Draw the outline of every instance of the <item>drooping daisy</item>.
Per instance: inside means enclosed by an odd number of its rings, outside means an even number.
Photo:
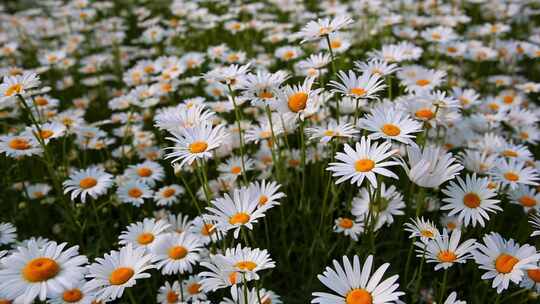
[[[349,72],[340,71],[338,74],[339,81],[331,81],[329,86],[333,87],[332,92],[355,98],[370,99],[377,98],[376,93],[384,89],[386,86],[383,79],[379,75],[367,73],[364,73],[358,77],[351,69]]]
[[[410,223],[404,223],[405,231],[410,232],[409,238],[419,237],[423,243],[427,243],[430,240],[434,239],[440,235],[440,233],[436,226],[429,220],[424,220],[424,217],[418,218],[412,219]]]
[[[462,165],[456,162],[451,153],[445,153],[440,147],[432,145],[428,145],[421,150],[419,146],[415,145],[407,146],[408,165],[403,159],[401,162],[402,167],[404,168],[410,180],[421,187],[436,188],[446,181],[453,178],[463,169]]]
[[[164,285],[159,288],[156,301],[160,304],[180,304],[184,301],[180,284],[178,281],[174,281],[171,285],[167,280]]]
[[[227,135],[224,128],[224,125],[220,125],[213,127],[210,125],[191,127],[172,132],[173,137],[166,137],[175,143],[175,146],[167,148],[166,149],[173,151],[165,155],[165,159],[173,158],[172,163],[180,162],[180,166],[182,167],[186,164],[190,165],[197,159],[204,159],[213,157],[211,151],[219,147],[224,141]]]
[[[16,227],[12,224],[8,222],[0,222],[0,246],[3,245],[8,245],[12,243],[16,240],[17,236],[16,230],[17,231]]]
[[[275,106],[280,113],[283,114],[289,113],[302,120],[316,113],[321,105],[321,98],[319,95],[321,89],[313,89],[312,86],[315,80],[313,77],[306,77],[303,83],[304,84],[292,86],[288,85],[278,91],[278,101]]]
[[[15,303],[21,303],[28,304],[33,303],[36,298],[43,302],[47,297],[61,292],[66,288],[72,288],[83,278],[85,271],[84,264],[88,263],[86,257],[78,254],[78,246],[74,246],[66,249],[67,243],[58,244],[55,242],[48,242],[44,247],[39,247],[35,241],[29,241],[26,247],[18,247],[16,251],[2,260],[2,266],[0,269],[0,297],[5,297],[9,299],[14,299]]]
[[[485,221],[489,220],[488,212],[503,211],[498,205],[499,200],[495,199],[497,193],[488,186],[490,182],[488,178],[477,178],[475,173],[472,175],[467,175],[464,181],[459,175],[456,182],[451,181],[447,188],[441,191],[448,197],[443,199],[446,204],[441,206],[441,210],[450,210],[449,216],[457,215],[466,227],[470,224],[475,227],[477,223],[484,228]]]
[[[538,193],[534,187],[530,187],[525,185],[520,185],[516,189],[509,191],[510,197],[510,202],[514,204],[521,205],[526,213],[530,212],[532,210],[540,210],[540,193]]]
[[[513,158],[507,160],[501,157],[496,163],[494,167],[489,173],[493,178],[494,182],[499,182],[510,187],[510,189],[516,189],[520,184],[525,185],[531,185],[535,186],[538,185],[538,180],[540,180],[540,176],[535,168],[528,167],[524,161],[519,161]]]
[[[184,188],[178,185],[172,184],[167,186],[164,186],[158,190],[154,194],[154,200],[157,206],[170,206],[175,203],[179,201],[179,196],[185,192]]]
[[[210,213],[208,218],[216,222],[216,228],[224,232],[231,230],[234,230],[234,238],[238,238],[240,230],[243,226],[249,229],[253,229],[253,224],[257,223],[257,219],[264,217],[264,213],[268,208],[258,208],[259,204],[259,198],[254,196],[254,193],[247,188],[242,188],[240,189],[234,189],[232,195],[225,193],[223,197],[219,197],[212,201],[212,205],[206,208]]]
[[[218,230],[217,225],[217,221],[212,219],[206,215],[204,215],[204,218],[200,216],[197,217],[192,221],[192,225],[190,226],[188,231],[200,237],[201,240],[205,245],[211,242],[216,242],[222,238],[224,234]]]
[[[318,279],[326,286],[334,291],[337,295],[324,292],[315,292],[312,294],[315,298],[310,302],[323,304],[338,303],[392,303],[398,300],[404,293],[397,290],[399,286],[398,281],[399,276],[395,275],[381,282],[385,272],[391,264],[386,263],[381,266],[372,274],[373,259],[372,255],[368,256],[362,267],[360,263],[359,257],[354,255],[352,265],[346,256],[343,257],[343,267],[335,259],[333,262],[334,269],[327,267],[322,275],[318,275]]]
[[[419,257],[425,257],[428,263],[437,263],[435,266],[435,271],[442,269],[446,269],[450,267],[455,263],[464,263],[473,256],[471,254],[475,247],[476,239],[469,239],[459,245],[461,235],[461,231],[457,229],[454,229],[449,237],[447,230],[444,228],[443,233],[430,240],[427,243],[419,242],[414,243],[419,249],[417,252]]]
[[[198,237],[190,233],[184,233],[180,234],[172,233],[168,233],[158,237],[151,250],[154,256],[153,260],[156,264],[156,266],[165,275],[188,273],[192,271],[192,267],[199,261],[200,257],[199,252],[201,249],[203,244],[199,241]]]
[[[40,85],[39,77],[36,73],[26,71],[22,75],[8,76],[4,76],[3,82],[0,85],[0,103],[4,102],[9,99],[13,98],[17,95],[23,96],[27,94],[27,91]]]
[[[380,200],[375,202],[370,199],[370,193],[365,187],[360,190],[360,195],[352,200],[352,208],[351,213],[356,217],[367,221],[370,215],[370,205],[372,216],[375,221],[374,228],[376,230],[380,229],[384,224],[391,225],[394,221],[393,215],[403,215],[404,213],[405,204],[403,200],[403,195],[397,191],[397,188],[393,185],[387,187],[385,183],[381,181],[380,190]],[[373,219],[369,219],[370,222]]]
[[[150,218],[145,218],[142,222],[138,222],[130,224],[127,228],[119,237],[119,244],[123,245],[132,244],[134,248],[142,247],[149,251],[156,242],[159,236],[166,233],[170,226],[165,220],[157,220]]]
[[[107,254],[102,258],[96,258],[97,261],[88,266],[88,274],[85,276],[91,280],[87,283],[89,288],[96,290],[96,298],[101,301],[113,300],[122,297],[125,289],[136,285],[136,280],[148,278],[152,275],[145,272],[156,267],[150,263],[152,255],[146,253],[144,247],[134,248],[131,243],[123,247],[118,251],[114,250]]]
[[[49,184],[43,183],[39,183],[35,184],[31,184],[26,187],[26,192],[28,195],[30,199],[41,199],[46,197],[51,190],[52,188]]]
[[[536,263],[540,260],[540,254],[537,253],[535,247],[527,244],[521,246],[512,239],[508,240],[503,239],[500,234],[493,232],[483,237],[483,244],[478,243],[476,249],[473,253],[475,259],[480,268],[488,271],[482,275],[482,279],[487,280],[493,279],[492,287],[497,289],[498,294],[509,287],[510,280],[515,284],[519,284],[528,269],[537,269]]]
[[[236,285],[242,283],[243,279],[240,273],[232,268],[225,260],[221,254],[210,256],[209,261],[202,261],[200,265],[206,268],[206,270],[199,273],[199,276],[202,278],[200,282],[202,290],[206,292],[212,292],[224,288]],[[251,278],[246,278],[247,281]]]
[[[341,162],[330,163],[326,170],[334,172],[332,176],[341,177],[335,182],[338,184],[347,180],[351,179],[351,184],[356,184],[359,188],[366,177],[373,187],[377,188],[376,174],[398,179],[397,175],[385,168],[385,167],[399,164],[394,161],[384,161],[394,154],[395,154],[390,143],[386,142],[380,144],[377,142],[372,142],[368,137],[361,137],[360,143],[356,143],[355,149],[345,143],[344,152],[338,152],[335,158]]]
[[[370,113],[358,121],[359,128],[374,132],[368,136],[372,139],[376,139],[383,138],[389,140],[394,140],[406,144],[413,144],[414,133],[420,132],[422,129],[422,124],[416,120],[410,119],[406,113],[392,107],[388,107],[388,104],[382,104],[373,108]]]
[[[144,204],[144,199],[152,198],[153,193],[147,184],[140,182],[130,180],[125,183],[119,186],[116,193],[119,199],[124,203],[128,203],[132,204],[137,207],[139,207]]]
[[[112,186],[114,182],[111,174],[109,174],[101,167],[94,166],[86,169],[77,170],[70,175],[69,179],[63,182],[64,192],[65,194],[71,192],[71,200],[73,201],[80,196],[81,202],[85,203],[88,195],[95,199],[105,194],[110,187]]]
[[[151,161],[142,162],[144,163],[129,166],[125,173],[130,179],[138,181],[146,184],[152,187],[156,184],[156,182],[160,181],[164,178],[165,174],[164,170],[159,163]]]
[[[249,184],[249,189],[252,193],[252,197],[257,200],[259,207],[267,208],[268,209],[276,205],[280,205],[279,201],[281,198],[286,197],[286,194],[280,191],[279,190],[281,185],[274,181],[268,183],[265,179],[261,181],[256,181]]]
[[[333,230],[337,233],[342,233],[346,236],[349,236],[352,240],[357,241],[359,236],[364,230],[364,223],[360,221],[346,217],[339,217],[334,221],[334,225]]]

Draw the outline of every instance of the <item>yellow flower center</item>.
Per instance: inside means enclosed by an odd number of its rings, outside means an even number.
[[[137,174],[141,177],[148,177],[152,175],[153,171],[149,168],[145,167],[140,167],[142,168],[137,169]]]
[[[523,206],[528,207],[534,207],[536,205],[536,201],[535,198],[526,195],[519,198],[519,201]]]
[[[15,138],[9,141],[9,147],[15,150],[26,150],[32,147],[31,146],[29,142],[29,141],[23,138]]]
[[[389,136],[396,136],[400,134],[401,132],[400,128],[397,126],[393,124],[384,124],[381,129],[381,131],[385,134]]]
[[[421,231],[420,232],[420,233],[423,237],[432,238],[434,237],[434,233],[432,231],[428,230],[423,230]]]
[[[235,214],[229,219],[229,223],[233,225],[238,224],[246,224],[250,219],[250,215],[247,215],[249,214],[242,212],[240,212]]]
[[[140,189],[136,188],[132,188],[128,190],[128,195],[133,198],[139,198],[143,193]]]
[[[354,88],[350,89],[350,94],[360,97],[358,96],[362,96],[366,94],[368,92],[364,89],[359,87]]]
[[[81,179],[79,183],[79,186],[84,189],[88,189],[93,187],[97,185],[97,181],[95,178],[91,177],[86,177],[82,179]]]
[[[65,302],[72,303],[80,301],[83,297],[83,294],[79,289],[75,288],[75,289],[68,290],[63,292],[63,296],[62,297]]]
[[[188,293],[192,295],[198,294],[200,292],[201,284],[195,283],[191,284],[187,287],[187,289]]]
[[[146,245],[152,243],[155,237],[154,236],[152,233],[142,233],[138,236],[137,240],[139,244]]]
[[[472,208],[476,208],[480,206],[481,201],[479,196],[475,193],[466,193],[463,198],[463,202],[467,207]]]
[[[188,250],[185,247],[181,246],[173,246],[175,247],[171,247],[168,251],[168,254],[171,259],[176,260],[182,259],[188,254]]]
[[[361,160],[357,160],[354,165],[356,171],[359,172],[367,172],[371,170],[375,167],[375,162],[369,159],[359,159]]]
[[[512,172],[511,172],[504,173],[503,177],[509,181],[514,182],[519,180],[519,175],[515,174],[517,173]]]
[[[56,276],[60,270],[60,267],[55,260],[49,258],[41,257],[40,258],[36,258],[27,263],[25,267],[22,270],[22,275],[24,279],[32,283],[45,281],[50,279]]]
[[[448,250],[442,250],[444,251],[440,251],[437,256],[438,258],[441,262],[450,263],[454,262],[457,259],[457,255],[453,252]]]
[[[296,53],[294,51],[290,50],[289,50],[284,53],[283,57],[285,60],[289,60],[295,57]]]
[[[109,278],[109,282],[113,285],[121,285],[125,283],[134,275],[134,271],[132,268],[126,267],[120,267],[116,269],[110,274]]]
[[[342,218],[341,220],[340,218],[339,225],[340,227],[345,229],[349,229],[353,227],[354,223],[351,219],[347,218]]]
[[[495,263],[495,267],[498,272],[506,274],[511,272],[515,264],[516,264],[520,261],[518,259],[510,255],[506,254],[502,254],[496,259]]]
[[[177,293],[173,291],[169,291],[167,294],[167,303],[177,303],[179,299],[179,297]]]
[[[264,91],[261,91],[258,95],[259,98],[266,99],[270,99],[274,97],[274,95],[270,92],[266,90],[262,90]]]
[[[237,262],[234,266],[239,269],[242,270],[246,270],[251,271],[257,267],[257,265],[255,262],[249,261],[239,261],[241,262]]]
[[[427,108],[423,108],[416,111],[415,114],[416,117],[422,119],[429,120],[435,117],[435,114],[431,109]]]
[[[20,94],[22,92],[23,86],[20,84],[14,84],[9,87],[8,88],[5,92],[5,96],[12,96],[16,94]]]
[[[162,196],[166,198],[168,198],[174,195],[175,195],[176,192],[174,188],[167,188],[162,192]]]
[[[189,145],[189,148],[190,152],[195,153],[200,153],[205,152],[208,147],[208,145],[206,142],[202,141],[195,141]]]
[[[298,112],[304,109],[305,109],[307,103],[308,95],[307,93],[302,92],[298,92],[293,94],[288,98],[288,105],[289,109],[293,112]]]
[[[441,40],[442,36],[438,33],[432,33],[432,35],[431,35],[433,40]]]
[[[346,299],[346,304],[371,304],[374,302],[370,293],[364,289],[358,288],[356,288],[347,293],[345,301]]]

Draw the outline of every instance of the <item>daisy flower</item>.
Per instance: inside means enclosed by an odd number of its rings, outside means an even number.
[[[238,284],[242,283],[243,279],[239,272],[230,267],[221,254],[210,256],[210,261],[202,261],[200,265],[206,268],[205,271],[200,272],[199,275],[202,278],[200,282],[202,290],[206,292],[211,292],[215,291],[219,289],[226,288]],[[246,277],[246,281],[250,279]]]
[[[191,225],[188,230],[189,232],[199,236],[200,239],[205,245],[211,242],[215,242],[223,238],[223,234],[217,229],[217,222],[206,215],[204,215],[204,219],[200,216],[194,218]]]
[[[192,128],[201,124],[205,124],[214,119],[215,113],[208,110],[204,104],[196,104],[192,106],[187,106],[184,104],[180,104],[174,107],[161,108],[156,111],[154,118],[155,126],[160,129],[170,131],[168,132],[178,131],[182,128]]]
[[[351,18],[345,15],[339,15],[331,19],[329,18],[319,19],[316,21],[310,21],[303,27],[299,33],[299,37],[303,37],[302,43],[309,41],[318,40],[330,34],[338,31],[353,22]]]
[[[333,87],[332,92],[355,98],[370,99],[378,98],[375,94],[382,90],[386,87],[383,78],[376,74],[364,73],[358,76],[350,69],[347,73],[341,70],[338,74],[339,81],[331,81],[329,86]]]
[[[278,91],[278,101],[275,106],[280,114],[290,113],[302,120],[316,113],[320,107],[321,99],[319,95],[322,89],[312,89],[315,78],[311,77],[306,77],[303,83],[304,84],[292,86],[288,85],[282,89]]]
[[[456,292],[452,292],[447,298],[444,302],[443,304],[467,304],[466,301],[462,301],[457,299],[457,294]]]
[[[194,303],[201,303],[197,301],[203,301],[207,299],[207,297],[203,289],[202,288],[201,282],[202,278],[198,275],[191,275],[190,277],[183,281],[183,288],[185,291],[185,297],[187,301],[191,300],[193,304]]]
[[[22,156],[26,156],[39,155],[42,153],[42,149],[39,144],[35,137],[24,133],[20,135],[4,135],[0,136],[0,153],[4,153],[8,156],[14,158],[18,158]]]
[[[441,234],[434,224],[434,223],[429,220],[424,220],[424,217],[413,219],[412,218],[411,223],[404,223],[405,231],[410,232],[409,238],[414,238],[419,237],[423,243],[427,243],[429,240],[433,240]]]
[[[449,216],[458,215],[459,220],[467,227],[470,223],[474,228],[477,223],[484,228],[485,221],[489,220],[488,212],[503,211],[498,205],[500,201],[495,199],[497,192],[489,187],[490,182],[488,178],[477,178],[475,173],[472,175],[467,175],[465,180],[457,175],[457,183],[453,181],[442,191],[447,197],[442,200],[447,204],[441,206],[441,210],[450,210]]]
[[[363,74],[366,73],[381,76],[381,77],[390,75],[399,70],[398,65],[394,63],[389,63],[383,60],[377,59],[372,59],[366,62],[360,61],[354,62],[356,70]]]
[[[33,184],[29,185],[26,187],[26,191],[30,199],[41,199],[47,196],[50,191],[52,188],[49,184],[41,183],[36,183],[38,184]]]
[[[239,88],[242,92],[242,96],[248,100],[250,100],[252,105],[264,107],[271,104],[276,101],[277,95],[276,93],[282,84],[290,76],[285,71],[278,71],[274,73],[270,73],[265,71],[257,71],[257,74],[247,74],[241,81]]]
[[[421,91],[428,92],[432,90],[442,84],[446,76],[446,72],[438,70],[430,69],[425,68],[420,66],[411,66],[409,67],[405,67],[397,73],[398,78],[402,79],[402,84],[406,87],[406,91],[418,92]]]
[[[376,142],[372,143],[370,139],[366,137],[361,137],[360,143],[356,143],[355,149],[345,143],[344,149],[345,153],[339,151],[336,155],[336,159],[341,162],[335,162],[328,164],[330,165],[326,170],[334,172],[333,177],[341,177],[335,182],[338,184],[347,180],[351,179],[351,184],[356,184],[359,188],[366,177],[373,187],[377,188],[377,184],[376,174],[398,179],[397,175],[385,168],[386,167],[398,164],[396,161],[384,161],[396,152],[391,149],[391,144],[387,142],[380,144]]]
[[[43,140],[46,145],[51,139],[58,138],[64,135],[66,128],[64,125],[58,122],[51,122],[40,125],[39,130],[35,127],[28,127],[26,131],[28,134],[33,136],[38,137]]]
[[[247,188],[242,188],[240,189],[234,189],[232,195],[225,193],[223,197],[220,197],[212,201],[212,205],[206,208],[211,214],[207,217],[211,220],[216,222],[216,228],[224,232],[231,230],[234,230],[234,239],[238,238],[240,230],[244,226],[252,231],[253,227],[253,223],[257,223],[257,219],[264,217],[264,212],[269,208],[258,208],[259,204],[259,200],[254,195],[254,193]]]
[[[73,201],[80,196],[81,202],[85,203],[88,195],[95,199],[107,193],[107,190],[112,186],[114,182],[111,174],[109,174],[101,167],[94,166],[86,169],[81,169],[71,173],[69,179],[63,182],[64,194],[71,193],[71,200]]]
[[[520,287],[530,289],[536,292],[536,293],[540,292],[540,268],[537,263],[537,268],[528,269],[525,276],[524,277],[520,284]]]
[[[0,85],[0,103],[4,102],[18,95],[25,96],[28,90],[36,87],[40,85],[39,77],[36,73],[26,71],[22,75],[8,76],[4,76],[3,82]]]
[[[173,185],[164,186],[154,193],[154,200],[157,206],[170,206],[177,202],[178,202],[180,194],[181,196],[185,192],[184,188],[178,185],[172,184]]]
[[[364,230],[364,226],[363,222],[353,219],[345,217],[339,217],[334,221],[334,225],[333,230],[337,233],[342,233],[346,236],[349,236],[352,240],[357,241],[359,236]]]
[[[136,284],[136,280],[148,278],[152,275],[145,272],[156,267],[150,263],[152,258],[152,254],[147,254],[144,247],[134,248],[130,243],[118,251],[114,250],[107,254],[102,258],[96,258],[97,261],[88,266],[88,274],[85,276],[91,280],[87,283],[88,287],[96,290],[96,297],[98,301],[106,301],[121,298],[126,288],[132,287]]]
[[[510,202],[514,204],[521,205],[526,213],[528,213],[532,210],[540,210],[540,193],[538,193],[534,187],[524,186],[526,185],[520,185],[516,189],[509,191],[510,198]]]
[[[4,222],[0,223],[0,246],[3,245],[8,245],[16,241],[17,235],[16,231],[17,231],[16,227],[12,224],[8,222]]]
[[[217,169],[222,177],[228,179],[236,179],[243,174],[242,169],[242,161],[241,157],[233,156],[225,161],[225,162],[218,165]],[[249,158],[245,158],[243,164],[246,171],[250,171],[254,169],[254,161]]]
[[[512,239],[508,240],[503,239],[498,233],[493,232],[483,237],[483,244],[478,243],[476,249],[473,253],[475,259],[480,269],[488,271],[481,276],[482,280],[489,280],[493,279],[492,287],[497,289],[497,294],[508,288],[510,282],[517,284],[522,280],[527,270],[537,268],[536,264],[540,259],[540,254],[536,253],[535,247],[527,244],[521,246]]]
[[[358,127],[373,132],[369,137],[371,139],[377,139],[381,138],[389,140],[394,140],[406,144],[413,144],[414,133],[420,132],[422,129],[422,124],[415,120],[409,118],[408,114],[405,113],[394,108],[389,108],[386,103],[373,107],[370,113],[358,121]]]
[[[164,178],[165,174],[163,169],[159,163],[151,161],[146,161],[137,165],[133,165],[129,166],[125,173],[128,178],[139,182],[144,183],[151,187],[153,187],[156,183],[156,182],[160,181]]]
[[[325,71],[326,71],[325,67],[331,62],[331,55],[328,53],[318,53],[316,54],[312,54],[307,58],[298,62],[295,66],[295,69],[299,71],[298,75],[299,74],[309,77],[318,77]]]
[[[135,249],[141,247],[150,250],[160,236],[166,233],[170,226],[165,220],[157,220],[150,218],[145,218],[142,222],[138,222],[130,224],[127,228],[127,230],[123,231],[119,237],[119,244],[124,245],[131,244]]]
[[[174,164],[179,162],[182,168],[185,164],[190,165],[197,159],[204,159],[213,157],[211,151],[219,147],[224,141],[226,137],[225,125],[220,125],[213,127],[210,125],[204,125],[191,128],[187,128],[172,132],[173,137],[167,137],[166,139],[173,141],[176,146],[165,148],[167,149],[173,151],[165,155],[165,159],[174,159],[170,162]]]
[[[126,183],[119,186],[116,193],[121,202],[126,203],[130,203],[137,207],[139,207],[144,204],[144,198],[150,198],[154,195],[152,191],[148,185],[141,182],[134,181],[129,179]]]
[[[156,241],[151,250],[154,256],[153,261],[158,269],[165,275],[180,274],[191,272],[193,265],[197,264],[200,258],[199,252],[203,245],[196,236],[190,233],[184,233],[180,234],[174,233],[168,233],[159,237]]]
[[[519,161],[513,158],[507,160],[501,157],[496,163],[496,164],[489,173],[493,178],[495,182],[501,183],[505,186],[509,186],[512,190],[517,188],[520,185],[531,185],[535,186],[538,185],[538,181],[540,178],[536,169],[534,168],[528,167],[524,161]]]
[[[401,164],[410,180],[421,187],[432,188],[436,188],[446,181],[455,177],[463,169],[462,165],[456,162],[451,153],[446,153],[441,149],[443,148],[432,145],[428,145],[421,150],[419,146],[415,145],[407,146],[408,165],[404,160],[401,160]]]
[[[245,275],[246,279],[252,280],[250,279],[258,280],[259,278],[258,272],[275,267],[275,263],[271,258],[267,250],[262,250],[258,248],[253,249],[248,247],[243,247],[239,244],[234,248],[227,248],[222,258],[227,266],[231,269],[241,274],[241,276]]]
[[[397,188],[393,185],[387,187],[385,183],[381,181],[380,194],[380,200],[376,202],[372,202],[369,191],[364,186],[360,191],[359,197],[355,197],[352,202],[352,208],[351,212],[355,217],[360,218],[366,221],[369,215],[371,205],[371,211],[376,221],[374,228],[376,230],[380,229],[384,224],[391,225],[394,221],[393,215],[403,215],[404,213],[405,204],[403,200],[403,195],[397,191]]]
[[[73,303],[78,304],[90,304],[94,303],[95,297],[95,293],[86,285],[86,281],[83,279],[78,282],[71,288],[64,288],[61,292],[50,297],[50,299],[46,302],[49,304],[69,304]]]
[[[322,143],[327,143],[335,138],[340,139],[340,138],[345,139],[354,138],[359,132],[352,124],[345,122],[338,123],[334,120],[330,120],[329,122],[322,125],[317,125],[313,127],[307,128],[306,127],[305,131],[311,141],[318,140]]]
[[[337,295],[324,292],[315,292],[312,294],[315,298],[310,303],[332,304],[345,303],[391,303],[397,301],[404,293],[397,290],[399,286],[398,281],[399,276],[395,275],[381,282],[384,274],[390,265],[386,263],[381,266],[372,274],[373,259],[372,255],[368,256],[362,267],[360,264],[359,256],[354,255],[352,265],[346,256],[343,256],[343,267],[335,260],[333,261],[334,269],[327,267],[322,275],[318,275],[318,279],[326,286],[334,291]]]
[[[180,284],[178,281],[174,281],[172,286],[167,280],[164,285],[159,288],[157,296],[157,303],[162,304],[180,304],[184,301]]]
[[[279,200],[286,197],[286,194],[280,191],[281,185],[274,181],[268,182],[265,180],[260,181],[256,181],[249,184],[249,189],[252,193],[252,197],[257,200],[259,208],[263,207],[268,209],[276,205],[280,205]]]
[[[457,229],[454,229],[449,237],[447,230],[444,228],[443,233],[430,240],[427,243],[419,242],[414,243],[421,250],[417,250],[418,257],[425,257],[428,263],[437,263],[435,266],[435,271],[442,269],[446,269],[457,263],[466,263],[466,261],[472,257],[471,253],[475,248],[476,239],[469,239],[459,245],[461,235],[461,231]]]
[[[61,292],[65,289],[73,288],[77,282],[83,278],[85,271],[84,264],[88,263],[86,257],[78,254],[78,246],[74,246],[66,249],[67,243],[58,244],[51,241],[40,247],[35,241],[30,241],[26,247],[19,246],[13,253],[2,260],[2,268],[0,268],[0,297],[5,297],[9,299],[14,299],[14,303],[23,303],[28,304],[33,303],[37,297],[42,302],[48,297]]]

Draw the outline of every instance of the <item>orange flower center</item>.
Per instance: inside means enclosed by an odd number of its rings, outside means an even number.
[[[371,294],[367,291],[363,289],[359,288],[356,288],[347,293],[346,298],[346,304],[372,304],[373,300]]]
[[[249,214],[242,212],[240,212],[235,214],[229,219],[229,223],[233,225],[238,224],[246,224],[250,219],[250,215],[247,215]]]
[[[503,102],[506,104],[512,104],[514,100],[514,97],[510,95],[507,95],[503,97]]]
[[[453,262],[457,259],[457,255],[453,252],[448,250],[443,250],[438,253],[438,259],[442,262],[449,263]]]
[[[44,106],[48,105],[48,100],[46,98],[42,97],[36,97],[35,99],[35,103],[39,106]]]
[[[519,198],[519,201],[523,206],[528,207],[532,207],[536,205],[536,201],[535,198],[526,195]]]
[[[430,80],[424,79],[420,79],[416,81],[416,84],[419,86],[423,86],[421,87],[429,85],[431,83]]]
[[[168,254],[171,259],[176,260],[182,259],[188,254],[188,250],[185,247],[181,246],[173,246],[175,247],[171,247],[168,251]]]
[[[506,274],[511,272],[515,264],[516,264],[520,261],[519,260],[512,256],[507,254],[502,254],[496,259],[495,263],[495,267],[498,272]]]
[[[121,285],[125,283],[134,275],[134,271],[132,268],[126,267],[120,267],[116,269],[110,274],[109,278],[109,282],[113,285]]]
[[[141,177],[148,177],[152,175],[153,171],[150,169],[146,167],[142,167],[138,169],[137,170],[137,174]]]
[[[353,87],[350,91],[350,94],[360,97],[358,96],[362,96],[366,94],[368,92],[365,89],[358,87],[354,88]]]
[[[428,230],[423,230],[421,231],[420,232],[420,233],[423,237],[432,238],[434,237],[434,233],[432,231]]]
[[[84,189],[88,189],[93,187],[97,185],[97,181],[95,178],[91,177],[86,177],[82,179],[81,179],[79,183],[79,186]]]
[[[534,281],[536,283],[540,283],[540,268],[536,268],[538,269],[531,269],[527,270],[527,273],[530,279]]]
[[[416,111],[415,114],[416,117],[422,119],[429,120],[435,117],[435,114],[431,109],[427,108],[423,108]]]
[[[177,293],[173,291],[169,291],[167,294],[167,302],[170,303],[174,303],[178,302],[179,297]]]
[[[243,270],[247,270],[251,271],[257,267],[257,264],[251,261],[239,261],[241,262],[237,262],[234,266],[239,269]]]
[[[205,152],[208,147],[208,145],[206,142],[202,141],[195,141],[189,145],[189,148],[190,152],[194,153],[198,153]]]
[[[12,301],[11,300],[1,299],[0,300],[0,304],[12,304]]]
[[[236,166],[232,167],[230,171],[232,172],[230,173],[236,174],[240,174],[241,172],[241,168],[239,166]]]
[[[65,302],[72,303],[80,301],[83,297],[83,295],[81,291],[79,289],[75,288],[75,289],[68,290],[64,292],[62,297]]]
[[[342,218],[339,222],[339,226],[345,229],[349,229],[353,227],[354,223],[351,219],[347,218]]]
[[[475,193],[466,193],[463,198],[463,202],[467,207],[472,208],[476,208],[480,206],[481,201],[479,196]]]
[[[43,139],[47,139],[53,135],[54,133],[53,131],[47,130],[41,130],[39,134],[39,136]]]
[[[341,47],[342,45],[342,44],[341,40],[332,40],[330,44],[331,48],[333,49],[337,49]]]
[[[384,124],[381,129],[381,131],[385,134],[389,136],[396,136],[400,134],[401,132],[400,128],[397,126],[393,124]]]
[[[167,188],[162,192],[162,196],[166,198],[168,198],[174,195],[175,195],[176,192],[174,188]]]
[[[274,97],[274,95],[270,92],[266,90],[264,90],[259,93],[258,97],[264,99],[269,99]]]
[[[519,180],[519,175],[515,174],[517,173],[512,172],[508,172],[503,175],[505,179],[508,179],[506,180],[514,182]]]
[[[296,53],[294,51],[290,50],[289,50],[284,53],[283,57],[285,60],[289,60],[293,58],[294,58]]]
[[[21,138],[13,138],[9,143],[9,147],[15,150],[26,150],[30,148],[31,146],[28,140]]]
[[[137,240],[139,244],[146,245],[153,242],[154,238],[155,238],[153,234],[152,233],[148,233],[144,232],[146,233],[142,233],[138,236]]]
[[[133,198],[139,198],[143,193],[140,189],[136,188],[132,188],[128,190],[128,195]]]
[[[228,277],[230,283],[233,285],[237,283],[237,273],[235,272],[231,272]]]
[[[292,94],[288,99],[288,105],[289,109],[293,112],[298,112],[304,109],[305,109],[307,102],[308,96],[309,95],[303,92],[299,92]]]
[[[210,224],[204,224],[201,230],[201,234],[208,236],[214,233],[215,232],[214,227],[214,225]]]
[[[24,279],[32,283],[36,282],[40,282],[48,280],[56,276],[60,270],[59,266],[55,260],[48,258],[42,257],[40,258],[36,258],[27,263],[25,267],[22,270],[22,275]]]
[[[268,201],[269,200],[267,196],[263,195],[261,195],[259,199],[259,206],[261,206],[265,205]]]
[[[502,152],[502,155],[508,157],[516,157],[518,156],[517,152],[516,152],[512,150],[506,150]]]
[[[20,94],[22,92],[23,86],[20,84],[13,84],[15,85],[11,85],[5,92],[5,96],[12,96],[16,94]]]
[[[192,283],[194,284],[190,284],[187,288],[187,291],[192,295],[196,294],[200,292],[201,284],[196,283]]]
[[[375,167],[375,162],[369,159],[359,159],[361,160],[357,160],[354,165],[356,171],[359,172],[367,172],[371,170]]]

